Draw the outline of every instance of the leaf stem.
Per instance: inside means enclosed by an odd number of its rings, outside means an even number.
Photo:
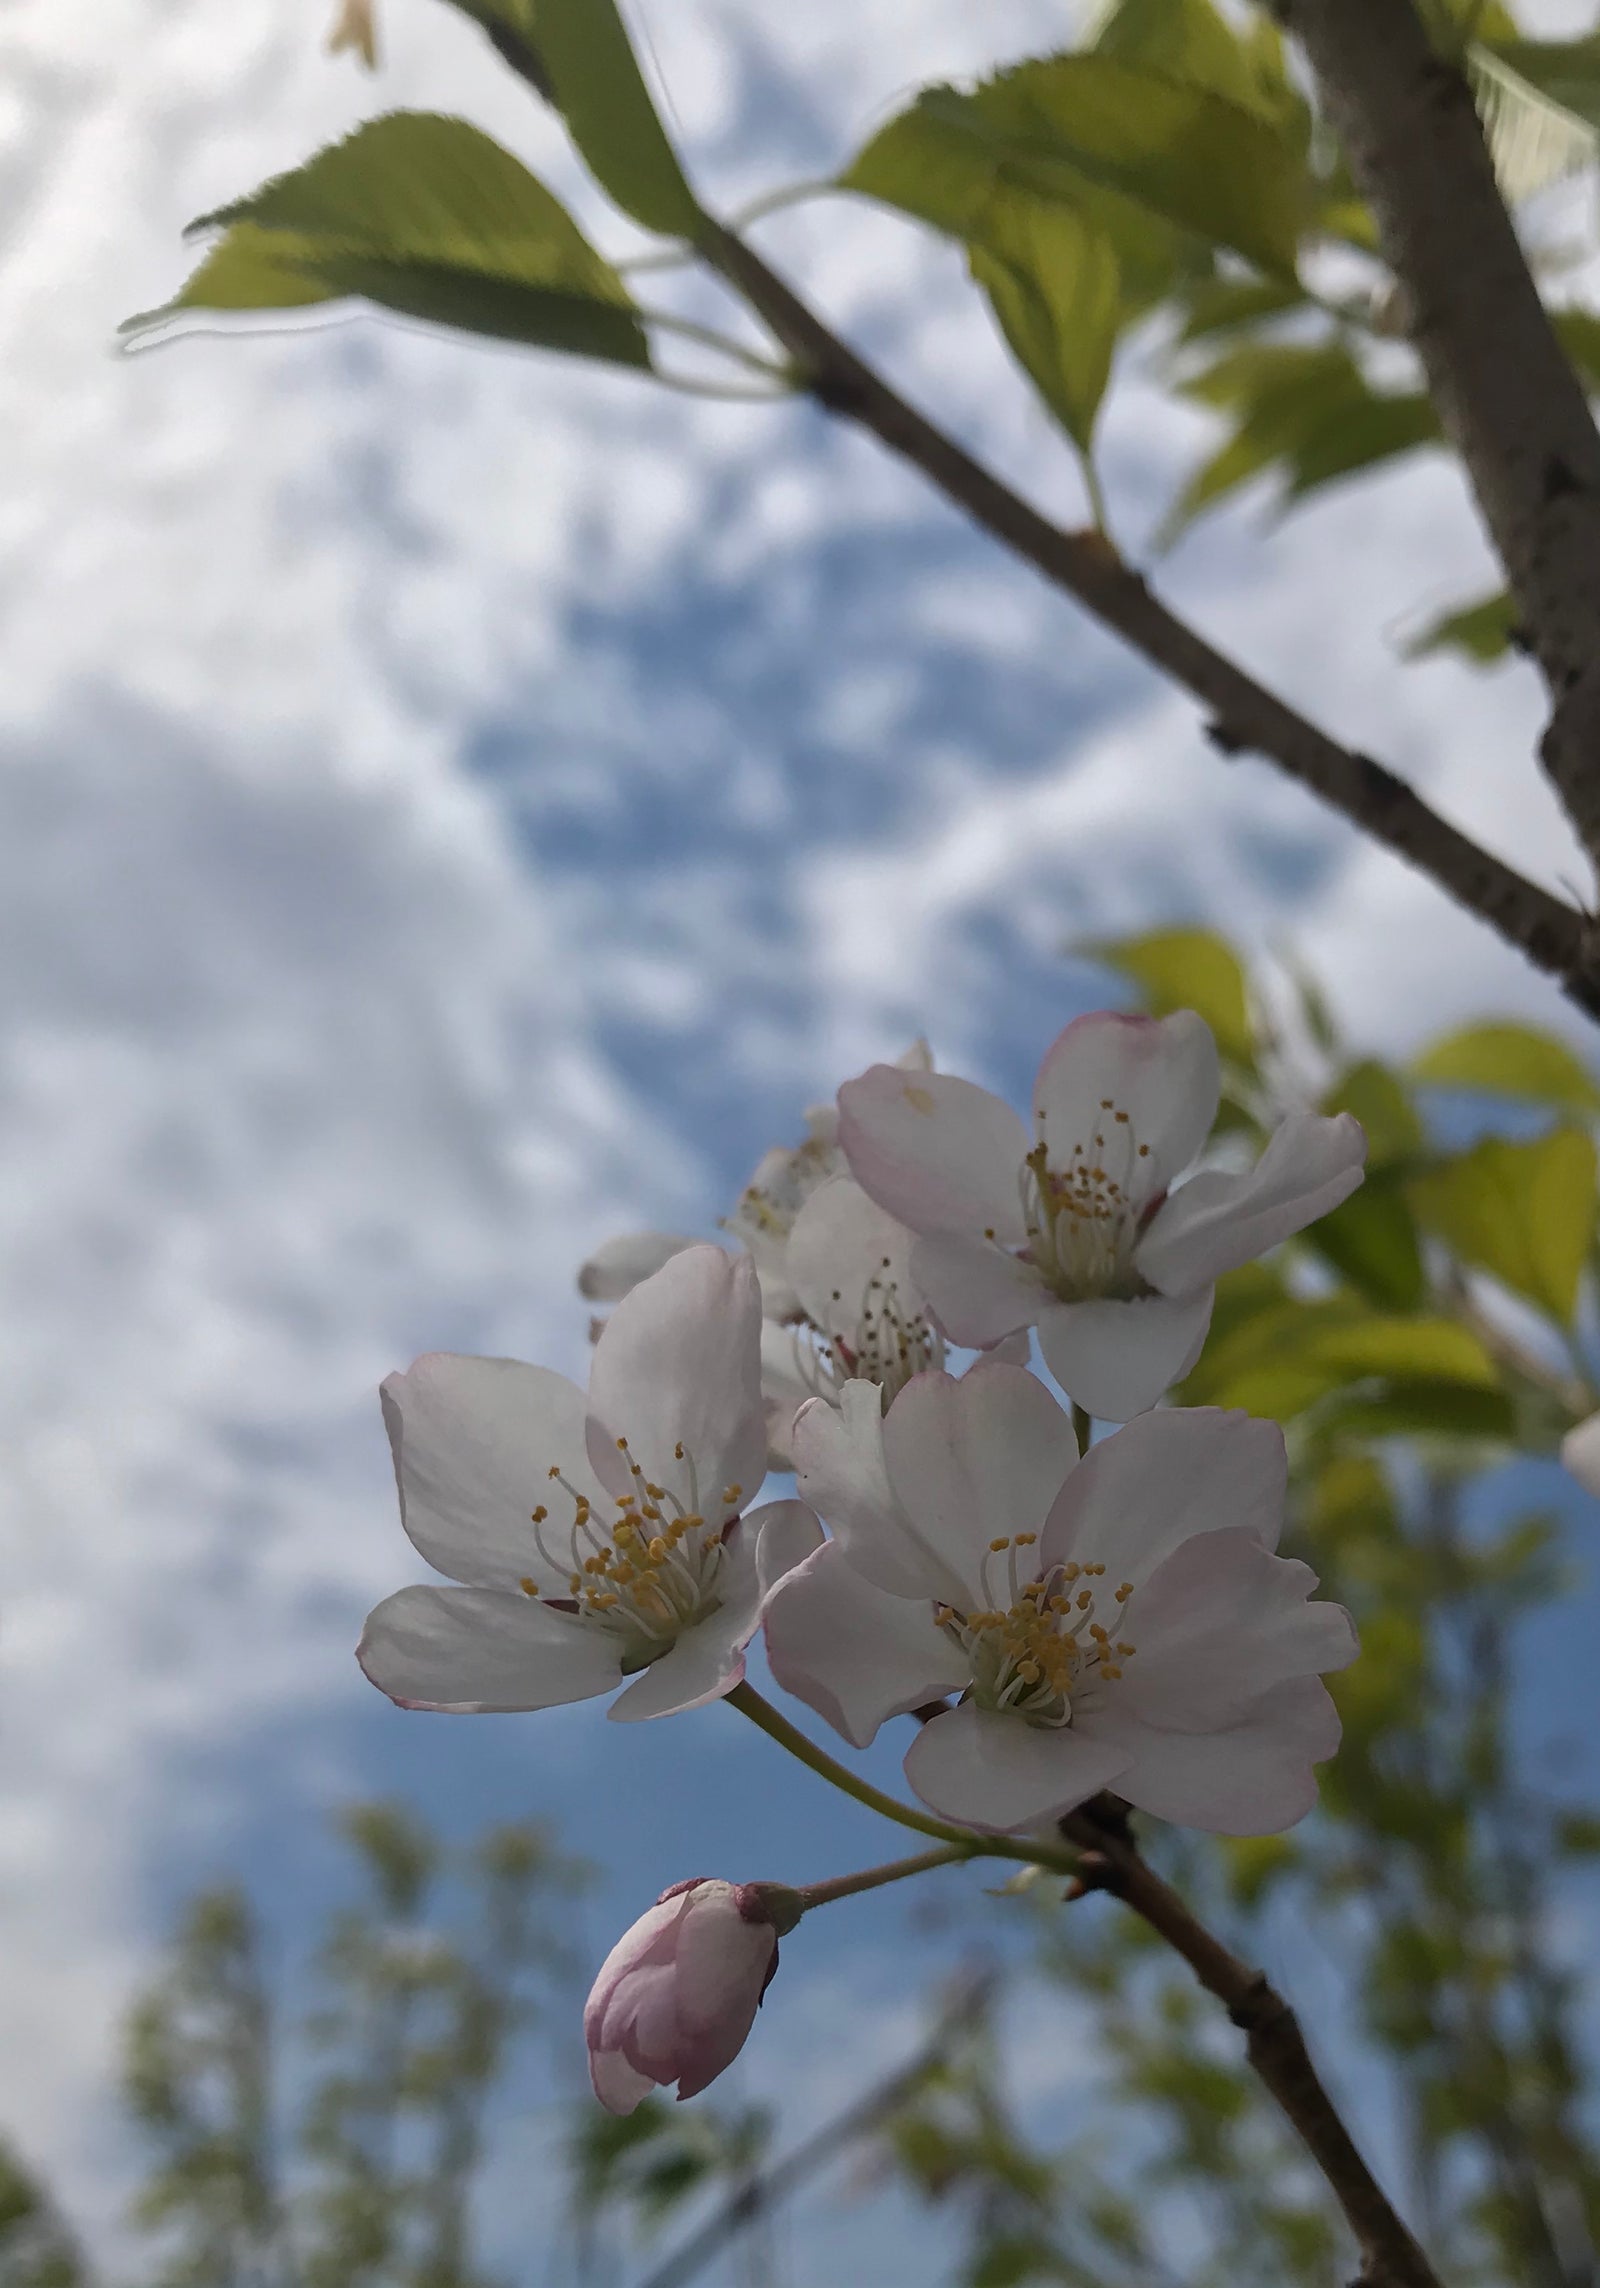
[[[1023,1843],[1008,1837],[987,1835],[939,1819],[887,1795],[839,1763],[804,1735],[746,1681],[726,1693],[725,1700],[815,1773],[869,1809],[901,1825],[960,1848],[968,1856],[982,1855],[1012,1859],[1067,1874],[1076,1872],[1076,1858],[1045,1845]]]

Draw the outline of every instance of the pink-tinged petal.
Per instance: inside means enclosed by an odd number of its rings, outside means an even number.
[[[1202,1733],[1165,1731],[1131,1722],[1119,1724],[1115,1736],[1133,1759],[1115,1783],[1119,1793],[1151,1816],[1212,1832],[1240,1836],[1272,1834],[1294,1825],[1316,1804],[1317,1786],[1314,1766],[1332,1756],[1340,1741],[1340,1722],[1331,1696],[1315,1676],[1286,1679],[1262,1695],[1228,1728]]]
[[[654,1232],[624,1234],[603,1243],[581,1266],[577,1279],[579,1294],[590,1301],[617,1302],[674,1256],[697,1243],[690,1237]]]
[[[1035,1270],[1002,1247],[975,1235],[935,1234],[918,1239],[912,1254],[912,1275],[944,1333],[959,1344],[985,1348],[1034,1324],[1054,1300]]]
[[[1176,1300],[1163,1295],[1048,1305],[1037,1320],[1041,1352],[1046,1366],[1067,1394],[1095,1418],[1125,1423],[1155,1405],[1166,1390],[1192,1368],[1204,1344],[1212,1309],[1213,1291],[1207,1287],[1196,1296]]]
[[[1275,1548],[1281,1531],[1288,1472],[1283,1434],[1276,1424],[1241,1412],[1199,1408],[1162,1410],[1144,1414],[1094,1445],[1053,1506],[1040,1543],[1043,1565],[1105,1563],[1114,1589],[1119,1581],[1148,1582],[1170,1556],[1193,1539],[1234,1531],[1268,1552]]]
[[[647,1479],[667,1488],[685,1506],[714,1518],[754,1497],[765,1473],[766,1435],[760,1384],[761,1295],[752,1262],[711,1244],[685,1249],[618,1303],[597,1344],[590,1379],[590,1457],[594,1468],[616,1495],[628,1491],[629,1473],[614,1441],[622,1436]],[[724,1492],[734,1484],[741,1492],[724,1503]]]
[[[840,1141],[855,1180],[890,1214],[917,1232],[991,1230],[1001,1243],[1018,1245],[1026,1238],[1017,1183],[1029,1142],[1022,1122],[1007,1104],[978,1086],[946,1074],[913,1072],[878,1064],[839,1091]]]
[[[380,1395],[394,1460],[403,1527],[418,1550],[438,1570],[469,1584],[514,1588],[524,1576],[541,1572],[530,1512],[549,1498],[549,1469],[557,1466],[577,1489],[597,1502],[604,1499],[587,1462],[585,1444],[586,1400],[576,1386],[558,1373],[512,1360],[431,1354],[384,1381]]]
[[[1136,1249],[1135,1263],[1145,1280],[1170,1295],[1188,1295],[1273,1247],[1341,1204],[1362,1182],[1366,1145],[1364,1132],[1353,1116],[1302,1114],[1286,1119],[1274,1134],[1253,1170],[1240,1174],[1207,1170],[1180,1188],[1158,1210]]]
[[[1031,1341],[1028,1329],[1022,1329],[987,1347],[985,1354],[989,1362],[1022,1367],[1028,1366],[1031,1356]]]
[[[1326,1672],[1346,1667],[1360,1649],[1352,1621],[1343,1606],[1311,1599],[1318,1579],[1308,1566],[1273,1554],[1248,1532],[1233,1530],[1200,1535],[1174,1550],[1128,1601],[1119,1626],[1138,1649],[1127,1661],[1117,1697],[1135,1716],[1169,1730],[1204,1731],[1235,1723],[1260,1694],[1289,1677]]]
[[[864,1314],[879,1316],[888,1300],[908,1322],[922,1307],[911,1276],[912,1233],[876,1204],[852,1178],[841,1176],[829,1180],[813,1193],[797,1215],[790,1234],[786,1262],[789,1277],[809,1320],[831,1337],[855,1344]]]
[[[1044,1056],[1035,1085],[1033,1115],[1046,1140],[1051,1167],[1066,1170],[1076,1145],[1091,1153],[1098,1135],[1115,1151],[1119,1129],[1127,1166],[1116,1163],[1126,1194],[1137,1206],[1162,1191],[1197,1156],[1216,1119],[1220,1086],[1216,1046],[1208,1025],[1192,1011],[1180,1011],[1161,1020],[1111,1011],[1090,1014],[1070,1022]]]
[[[650,2076],[638,2072],[619,2051],[592,2050],[589,2054],[590,2079],[596,2098],[613,2115],[624,2117],[631,2114],[643,2100],[657,2085]]]
[[[922,1599],[940,1592],[930,1583],[928,1560],[893,1495],[884,1459],[882,1395],[876,1385],[856,1380],[844,1385],[837,1407],[815,1398],[795,1417],[791,1437],[799,1495],[824,1518],[856,1573],[887,1593]],[[955,1593],[957,1583],[946,1585],[946,1593]]]
[[[905,1758],[906,1779],[923,1802],[943,1817],[989,1832],[1011,1832],[1063,1815],[1103,1787],[1118,1782],[1130,1759],[1121,1744],[1089,1738],[1074,1727],[1036,1728],[1014,1715],[982,1710],[968,1704],[932,1719],[922,1730]]]
[[[1600,1496],[1600,1413],[1587,1418],[1566,1434],[1560,1448],[1560,1461],[1572,1477],[1591,1494]]]
[[[744,1519],[739,1530],[751,1536],[755,1546],[758,1587],[763,1602],[772,1595],[780,1581],[823,1546],[822,1528],[814,1512],[804,1502],[792,1499],[769,1504]]]
[[[617,1641],[603,1631],[522,1594],[491,1589],[412,1586],[385,1599],[369,1616],[356,1656],[368,1679],[401,1707],[456,1713],[523,1712],[584,1700],[611,1690],[621,1678]]]
[[[779,1685],[809,1706],[855,1747],[866,1747],[884,1722],[968,1685],[971,1666],[935,1623],[932,1601],[888,1595],[853,1571],[836,1542],[824,1545],[783,1581],[766,1605],[765,1632],[770,1667]]]
[[[960,1380],[943,1373],[919,1375],[895,1398],[883,1425],[888,1481],[913,1533],[931,1561],[924,1592],[949,1598],[967,1611],[984,1603],[981,1563],[991,1539],[1038,1532],[1079,1454],[1072,1422],[1042,1382],[1023,1369],[979,1360]]]
[[[648,1720],[701,1706],[723,1696],[744,1678],[744,1650],[759,1624],[763,1591],[756,1559],[759,1529],[752,1531],[752,1520],[740,1519],[726,1535],[716,1608],[680,1634],[674,1643],[640,1672],[607,1711],[611,1721],[630,1722]]]
[[[615,2112],[630,2112],[646,2086],[678,2084],[680,2099],[696,2094],[731,2062],[748,2034],[764,1989],[776,1966],[778,1940],[772,1925],[743,1916],[738,1888],[720,1880],[702,1880],[675,1887],[621,1937],[599,1972],[584,2011],[584,2032],[596,2095]]]

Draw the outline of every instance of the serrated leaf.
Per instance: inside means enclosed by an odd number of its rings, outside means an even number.
[[[1046,402],[1083,454],[1089,453],[1095,417],[1105,390],[1122,318],[1121,279],[1115,253],[1106,235],[1070,208],[1017,194],[989,205],[981,232],[969,245],[969,264],[974,280],[986,290],[1005,339]]]
[[[1115,940],[1084,941],[1073,950],[1130,978],[1139,987],[1146,1010],[1159,1018],[1180,1009],[1192,1009],[1208,1022],[1223,1056],[1248,1067],[1253,1065],[1255,1050],[1246,973],[1234,948],[1220,934],[1200,928],[1178,927]]]
[[[1402,656],[1410,661],[1451,650],[1479,666],[1496,664],[1507,655],[1517,620],[1516,606],[1508,591],[1499,591],[1436,616],[1402,646]]]
[[[1096,53],[1157,69],[1175,81],[1207,88],[1236,104],[1253,108],[1260,100],[1260,82],[1238,37],[1209,0],[1119,0],[1099,25],[1092,44]]]
[[[703,218],[653,103],[614,0],[537,0],[538,47],[572,137],[593,175],[617,205],[649,229],[672,237],[694,238]]]
[[[1600,1087],[1576,1054],[1562,1041],[1533,1027],[1501,1022],[1469,1026],[1434,1043],[1413,1061],[1410,1071],[1417,1082],[1474,1091],[1588,1113],[1600,1113]]]
[[[558,201],[510,154],[466,122],[430,114],[396,112],[368,123],[342,142],[194,225],[227,231],[171,305],[127,322],[137,332],[195,309],[279,309],[352,296],[456,328],[640,367],[650,364],[648,343],[619,276],[589,245]]]
[[[1592,1137],[1576,1128],[1560,1128],[1528,1143],[1491,1138],[1411,1183],[1410,1196],[1419,1220],[1470,1265],[1487,1272],[1565,1325],[1571,1322],[1576,1307],[1578,1282],[1595,1230],[1596,1154]]]
[[[890,203],[966,238],[997,191],[1013,188],[1068,205],[1111,227],[1120,208],[1142,212],[1157,229],[1147,254],[1177,262],[1185,240],[1229,246],[1269,272],[1292,275],[1306,191],[1298,158],[1264,117],[1211,92],[1101,53],[1060,55],[1015,67],[967,93],[944,87],[924,90],[911,109],[881,129],[840,178],[841,186]]]
[[[1182,383],[1182,393],[1229,415],[1232,434],[1189,480],[1167,520],[1163,537],[1169,541],[1198,515],[1253,479],[1271,472],[1277,475],[1285,497],[1297,501],[1322,485],[1365,470],[1438,437],[1437,416],[1422,393],[1379,393],[1372,388],[1352,353],[1341,343],[1318,344],[1250,343],[1227,352]]]

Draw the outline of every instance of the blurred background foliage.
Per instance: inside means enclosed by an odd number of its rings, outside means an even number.
[[[1577,2288],[1597,2278],[1600,2165],[1577,1927],[1592,1913],[1600,1808],[1563,1785],[1561,1744],[1524,1736],[1515,1702],[1541,1612],[1573,1586],[1556,1518],[1526,1506],[1523,1453],[1547,1451],[1596,1401],[1596,1082],[1559,1039],[1506,1023],[1453,1032],[1398,1069],[1342,1044],[1315,985],[1285,964],[1253,976],[1222,937],[1182,928],[1073,950],[1116,975],[1145,1008],[1201,1007],[1227,1059],[1225,1151],[1306,1102],[1358,1109],[1373,1141],[1372,1188],[1284,1250],[1224,1282],[1214,1339],[1181,1396],[1276,1416],[1291,1445],[1291,1548],[1358,1617],[1363,1657],[1334,1683],[1346,1730],[1316,1813],[1290,1835],[1228,1843],[1140,1823],[1148,1854],[1247,1957],[1274,1950],[1286,1921],[1332,1975],[1342,2001],[1306,2012],[1316,2042],[1441,2270],[1451,2282]],[[782,2288],[784,2204],[826,2171],[863,2201],[893,2190],[950,2219],[953,2279],[971,2288],[1065,2281],[1086,2288],[1336,2286],[1355,2263],[1324,2189],[1241,2060],[1239,2039],[1145,1927],[1104,1899],[1062,1904],[1052,1879],[1015,1879],[958,1932],[972,1958],[955,1990],[930,1997],[927,2046],[797,2147],[770,2113],[713,2096],[686,2109],[657,2098],[623,2121],[600,2112],[583,2083],[577,2018],[590,1973],[575,1917],[585,1873],[539,1825],[506,1826],[452,1855],[401,1806],[372,1805],[343,1816],[362,1895],[332,1921],[302,1993],[268,1974],[269,1947],[246,1896],[223,1889],[196,1898],[128,2028],[124,2103],[148,2161],[136,2219],[151,2252],[139,2288],[622,2288],[717,2278]],[[0,2288],[89,2288],[91,2272],[46,2192],[13,2157],[0,2169]],[[1038,2119],[1008,2069],[1008,2028],[1043,1984],[1067,1999],[1083,2073],[1076,2100]],[[486,2269],[479,2251],[483,2173],[513,2145],[548,2169],[520,2270]],[[568,2099],[518,2096],[531,2056]]]

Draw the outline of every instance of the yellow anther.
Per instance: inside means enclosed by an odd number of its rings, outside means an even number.
[[[1112,1109],[1114,1104],[1114,1100],[1109,1098],[1100,1100],[1102,1109]]]
[[[1103,1679],[1109,1680],[1120,1679],[1122,1672],[1120,1666],[1102,1663],[1099,1673]]]
[[[1143,1157],[1149,1156],[1150,1148],[1148,1144],[1142,1144],[1138,1146],[1138,1156]]]
[[[652,1504],[645,1504],[642,1509],[641,1514],[644,1519],[653,1522],[659,1522],[663,1514],[660,1509]]]
[[[1017,1547],[1028,1547],[1037,1544],[1038,1537],[1036,1533],[1030,1532],[1019,1534],[1013,1538]]]
[[[531,1521],[537,1525],[545,1521],[549,1514],[547,1508],[543,1505],[538,1505],[531,1513]]]
[[[734,1503],[742,1498],[743,1490],[742,1485],[736,1482],[725,1488],[723,1492],[722,1498],[725,1503]]]
[[[1130,1115],[1125,1111],[1117,1110],[1114,1115],[1115,1120],[1120,1123],[1127,1124],[1130,1119]]]
[[[614,1442],[618,1451],[626,1451],[628,1447],[628,1439],[624,1436],[618,1436]]]
[[[652,1538],[648,1544],[648,1553],[652,1560],[659,1564],[669,1553],[669,1545],[665,1537],[659,1535]]]
[[[1079,1592],[1076,1602],[1079,1610],[1083,1611],[1087,1610],[1092,1606],[1093,1600],[1091,1591],[1085,1590]]]
[[[999,1537],[990,1540],[988,1546],[991,1553],[1001,1553],[1011,1546],[1009,1537]]]
[[[585,1586],[582,1574],[573,1574],[569,1579],[569,1588],[574,1595]]]
[[[531,1598],[536,1598],[539,1593],[537,1583],[530,1577],[524,1577],[519,1581],[519,1586],[524,1594]]]
[[[1115,1594],[1117,1602],[1124,1603],[1134,1592],[1134,1585],[1129,1582],[1124,1582],[1118,1586]]]
[[[644,1490],[651,1500],[660,1502],[665,1496],[665,1489],[652,1483],[647,1483]]]
[[[685,1450],[681,1441],[675,1444],[674,1451],[674,1455],[676,1459],[681,1460],[685,1459]]]
[[[1089,1623],[1089,1634],[1099,1643],[1103,1645],[1109,1642],[1108,1633],[1104,1627],[1097,1623]]]
[[[1032,1685],[1039,1682],[1042,1672],[1038,1662],[1030,1658],[1018,1662],[1017,1674],[1025,1683]]]
[[[677,1522],[684,1532],[702,1527],[705,1522],[704,1517],[697,1513],[687,1513]]]
[[[1104,1563],[1094,1563],[1086,1566],[1085,1571],[1087,1576],[1099,1577],[1105,1574],[1106,1569]]]
[[[1079,1578],[1082,1568],[1075,1562],[1069,1562],[1062,1569],[1062,1579],[1069,1584],[1074,1582]]]
[[[1072,1602],[1070,1598],[1058,1594],[1051,1597],[1048,1601],[1049,1610],[1057,1615],[1069,1613],[1072,1608]]]
[[[559,1478],[561,1473],[559,1464],[552,1464],[547,1471],[547,1475],[549,1479],[554,1480]]]
[[[1126,1642],[1119,1642],[1115,1648],[1119,1656],[1124,1658],[1132,1655],[1136,1649],[1134,1644]]]

